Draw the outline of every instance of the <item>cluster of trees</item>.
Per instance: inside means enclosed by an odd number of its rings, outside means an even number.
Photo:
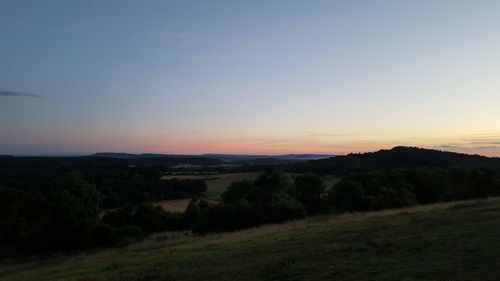
[[[191,223],[187,214],[167,213],[160,207],[155,207],[151,204],[131,201],[114,211],[102,215],[106,197],[98,190],[94,184],[89,183],[82,172],[72,171],[53,181],[55,185],[50,188],[50,192],[36,192],[12,188],[0,187],[0,257],[46,252],[79,250],[118,244],[124,244],[141,239],[150,233],[178,229],[188,229]],[[183,181],[173,180],[161,185],[167,190],[172,190],[167,187],[174,187],[179,190],[179,194],[200,194],[205,191],[206,187],[203,181]]]
[[[65,175],[54,188],[54,192],[47,194],[42,194],[7,188],[0,188],[0,256],[48,251],[66,251],[76,249],[83,249],[99,245],[99,239],[94,239],[99,226],[100,203],[102,196],[93,185],[87,182],[81,173],[73,172]]]
[[[196,218],[192,226],[192,232],[199,234],[204,234],[210,232],[215,232],[230,231],[254,226],[267,223],[278,223],[283,221],[296,219],[306,217],[307,211],[303,204],[296,200],[294,187],[284,173],[277,171],[273,171],[275,172],[262,174],[257,180],[253,181],[245,180],[232,183],[229,187],[226,192],[222,194],[222,203],[214,206],[209,206],[205,208],[197,208]],[[324,189],[324,185],[320,187]]]
[[[274,223],[301,218],[306,216],[320,213],[362,211],[408,207],[417,204],[427,204],[437,202],[467,199],[490,196],[500,196],[500,170],[486,170],[461,168],[449,169],[425,169],[412,169],[353,174],[345,177],[331,188],[327,190],[320,176],[313,174],[300,175],[295,177],[293,182],[289,182],[286,176],[281,172],[276,170],[262,175],[256,181],[241,181],[232,183],[222,197],[222,204],[205,208],[198,212],[192,227],[193,233],[204,234],[210,232],[230,231],[254,226],[267,223]]]
[[[172,180],[166,181],[161,179],[167,167],[140,164],[132,165],[126,161],[140,161],[135,159],[131,160],[125,159],[81,157],[56,158],[18,157],[0,157],[0,186],[10,187],[27,191],[45,194],[53,193],[58,184],[59,178],[64,174],[76,170],[80,171],[88,181],[94,184],[97,189],[103,196],[102,208],[116,208],[129,203],[135,204],[143,202],[157,201],[171,199],[202,196],[206,189],[205,181],[199,180]],[[145,160],[152,161],[157,158],[145,158]],[[161,160],[173,161],[169,157]]]
[[[275,223],[302,218],[309,214],[323,213],[329,210],[325,192],[325,186],[320,176],[311,174],[307,175],[297,176],[292,183],[282,171],[276,170],[269,173],[264,173],[255,181],[244,180],[232,183],[222,197],[222,202],[218,204],[210,204],[204,199],[192,199],[185,213],[167,213],[162,208],[143,203],[132,208],[128,206],[108,213],[102,218],[102,222],[117,228],[122,227],[136,227],[146,234],[169,230],[190,229],[196,234],[205,234],[211,232],[218,232],[231,231],[269,223]]]
[[[154,206],[148,203],[142,203],[137,205],[128,205],[113,211],[108,212],[102,217],[101,222],[112,227],[114,232],[113,234],[115,238],[120,238],[120,236],[116,236],[116,232],[118,232],[122,229],[134,229],[139,233],[146,235],[157,232],[160,232],[170,230],[177,230],[188,229],[190,224],[185,213],[172,213],[166,212],[161,206]]]
[[[486,170],[470,168],[455,168],[451,169],[415,169],[397,170],[386,172],[374,172],[347,175],[336,187],[342,185],[349,186],[345,188],[358,195],[343,195],[336,201],[343,202],[348,198],[358,205],[350,210],[360,210],[394,208],[409,206],[415,204],[426,204],[438,202],[458,200],[500,195],[500,170]],[[342,204],[338,202],[337,207]]]
[[[202,199],[193,199],[184,213],[169,213],[148,203],[133,201],[111,211],[102,212],[106,198],[95,185],[88,182],[88,177],[79,172],[70,172],[55,182],[50,192],[36,192],[10,188],[0,188],[0,257],[4,256],[53,251],[67,251],[128,243],[140,239],[154,232],[191,229],[193,233],[202,235],[208,233],[230,231],[271,223],[277,223],[322,213],[364,211],[406,207],[418,204],[492,196],[500,196],[500,170],[467,168],[439,169],[422,168],[349,174],[332,187],[327,187],[320,176],[316,174],[295,175],[292,180],[280,170],[263,173],[258,179],[233,182],[222,195],[220,204],[210,204]],[[186,194],[200,193],[207,187],[189,182],[174,181],[164,184],[174,186]],[[154,185],[146,190],[158,188]]]

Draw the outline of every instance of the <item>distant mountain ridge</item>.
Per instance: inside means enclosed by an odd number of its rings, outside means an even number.
[[[80,159],[77,161],[101,160],[107,163],[121,161],[125,163],[136,164],[174,166],[180,164],[187,164],[203,166],[214,166],[226,164],[264,166],[280,165],[287,171],[301,173],[307,172],[340,175],[355,172],[380,171],[401,168],[418,168],[422,167],[435,168],[467,167],[488,168],[500,168],[500,158],[466,154],[414,147],[397,146],[391,149],[383,149],[375,152],[361,153],[353,153],[346,155],[312,154],[259,155],[221,154],[186,155],[145,153],[141,154],[108,152],[98,153],[86,156],[70,157],[32,157],[0,156],[0,161],[18,161],[32,159],[50,159],[67,162],[73,159]]]
[[[191,155],[163,154],[158,154],[146,153],[138,154],[124,153],[105,152],[101,153],[96,153],[87,157],[105,158],[128,159],[155,158],[203,158],[216,159],[230,164],[249,165],[273,165],[300,162],[334,157],[336,155],[320,154],[297,154],[275,155],[255,155],[233,154],[213,154]]]
[[[20,157],[16,156],[0,156],[0,169],[12,166],[19,166],[28,167],[39,166],[70,167],[93,166],[100,166],[104,167],[126,165],[160,166],[169,167],[180,165],[194,165],[202,167],[210,167],[222,165],[224,162],[218,159],[205,157],[182,156],[162,157],[149,156],[143,157],[133,157],[125,155],[117,155],[120,157],[109,157],[98,155],[96,156],[59,157],[49,157],[45,156],[31,157],[24,156]]]
[[[182,158],[189,157],[187,158],[201,157],[197,155],[188,155],[166,154],[162,154],[144,153],[140,154],[109,152],[99,152],[101,153],[97,153],[87,156],[88,157],[108,158],[127,159],[149,158],[161,158],[165,157],[174,158]]]

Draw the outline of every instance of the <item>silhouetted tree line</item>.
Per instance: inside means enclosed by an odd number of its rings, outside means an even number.
[[[102,217],[104,197],[97,189],[94,184],[89,183],[81,172],[72,171],[56,181],[50,192],[40,193],[11,188],[0,187],[0,257],[46,252],[81,250],[96,247],[123,244],[138,240],[154,232],[169,230],[188,229],[193,222],[188,211],[183,214],[166,212],[160,207],[155,207],[149,203],[137,203],[131,202],[113,211],[105,213]],[[167,186],[174,186],[185,194],[202,193],[206,187],[204,183],[193,185],[188,181],[167,181]]]
[[[45,157],[0,157],[0,186],[47,194],[54,192],[61,175],[76,170],[80,171],[89,182],[93,183],[99,192],[103,195],[102,208],[116,208],[125,204],[181,198],[201,196],[207,188],[203,180],[172,180],[166,181],[160,179],[168,168],[163,166],[145,165],[129,165],[129,161],[139,161],[135,159],[124,159],[81,157],[55,158]],[[155,161],[155,158],[145,158],[144,161]],[[162,159],[162,161],[174,161],[169,158]]]
[[[439,169],[422,168],[394,170],[383,172],[356,173],[345,176],[332,187],[326,187],[321,177],[316,174],[297,175],[291,180],[280,170],[263,173],[258,179],[233,182],[223,194],[221,203],[213,205],[202,199],[193,199],[184,213],[170,213],[148,203],[130,203],[101,215],[104,198],[95,185],[88,182],[81,172],[70,172],[56,182],[49,192],[42,193],[9,188],[0,188],[0,256],[26,254],[53,251],[67,251],[123,244],[138,240],[152,233],[173,230],[190,229],[196,234],[231,231],[266,224],[293,220],[316,214],[375,210],[406,207],[413,205],[500,195],[500,170],[467,168]]]
[[[395,170],[386,172],[359,173],[346,176],[331,188],[327,190],[320,176],[313,174],[297,175],[291,183],[282,172],[276,170],[270,173],[263,174],[256,181],[245,181],[233,182],[222,196],[222,204],[200,208],[192,226],[193,232],[199,234],[214,232],[230,231],[270,223],[274,223],[301,218],[310,215],[321,213],[364,211],[408,207],[413,205],[500,195],[500,170],[486,170],[466,168],[442,169],[433,169],[424,168],[418,169]]]
[[[314,173],[344,176],[353,173],[359,173],[375,171],[387,171],[405,168],[409,169],[420,168],[477,168],[481,169],[490,168],[500,168],[500,158],[496,158],[458,153],[439,151],[440,150],[425,149],[414,147],[404,147],[400,146],[387,150],[381,150],[376,152],[349,154],[348,155],[285,165],[281,168],[287,172],[302,173]]]
[[[87,182],[79,172],[73,172],[64,176],[56,185],[52,193],[42,195],[38,193],[28,192],[16,189],[0,188],[0,252],[2,256],[9,255],[48,251],[66,251],[76,249],[83,249],[98,245],[97,241],[93,239],[94,231],[98,225],[98,217],[101,210],[99,206],[102,196],[91,184]]]

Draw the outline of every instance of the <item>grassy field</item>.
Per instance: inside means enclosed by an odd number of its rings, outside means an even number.
[[[153,237],[144,242],[124,248],[15,265],[0,266],[0,279],[5,281],[24,280],[87,280],[252,280],[469,280],[498,280],[500,271],[500,199],[494,198],[477,201],[468,201],[424,206],[408,209],[367,213],[323,216],[277,225],[266,226],[239,232],[201,237],[186,237],[173,233]]]
[[[231,183],[235,181],[248,180],[254,180],[259,177],[260,173],[256,172],[249,172],[245,173],[235,173],[215,174],[193,175],[167,175],[162,178],[166,180],[175,178],[180,179],[205,179],[206,184],[207,188],[206,194],[209,199],[219,200],[221,195],[227,188]],[[325,184],[327,188],[331,188],[339,179],[334,176],[328,175],[324,177]],[[300,174],[294,174],[290,173],[286,175],[288,175],[291,180],[295,176]]]
[[[260,173],[229,173],[227,174],[222,174],[218,175],[218,178],[214,180],[210,180],[206,181],[207,189],[206,194],[208,198],[219,200],[221,194],[226,191],[230,184],[235,181],[248,180],[254,180],[259,177]]]
[[[206,193],[208,199],[215,203],[220,200],[220,196],[232,182],[246,179],[251,180],[256,180],[261,173],[238,173],[216,174],[194,175],[168,175],[162,178],[167,180],[175,178],[180,179],[206,179],[207,190]],[[154,205],[161,206],[167,211],[172,212],[184,212],[192,198],[186,198],[184,199],[176,199],[153,203]],[[336,183],[340,180],[337,177],[328,175],[323,178],[327,189],[331,188]],[[292,181],[294,176],[301,175],[289,173],[288,175]]]
[[[245,173],[235,173],[215,174],[193,175],[167,175],[162,178],[166,180],[175,178],[180,179],[204,179],[206,183],[207,187],[206,194],[209,199],[219,200],[221,195],[227,188],[231,183],[235,181],[248,180],[252,180],[257,179],[260,173],[252,172]]]

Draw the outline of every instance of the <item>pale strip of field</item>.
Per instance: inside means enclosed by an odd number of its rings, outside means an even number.
[[[185,198],[183,199],[177,199],[158,202],[154,202],[153,205],[162,207],[165,211],[170,212],[176,212],[180,213],[185,212],[191,200],[191,198]],[[215,200],[207,199],[206,200],[211,204],[219,204],[220,202]]]
[[[172,174],[166,175],[161,178],[164,180],[170,180],[174,179],[183,180],[190,179],[209,180],[214,180],[220,177],[227,175],[228,174],[220,174],[212,173],[210,174]]]

